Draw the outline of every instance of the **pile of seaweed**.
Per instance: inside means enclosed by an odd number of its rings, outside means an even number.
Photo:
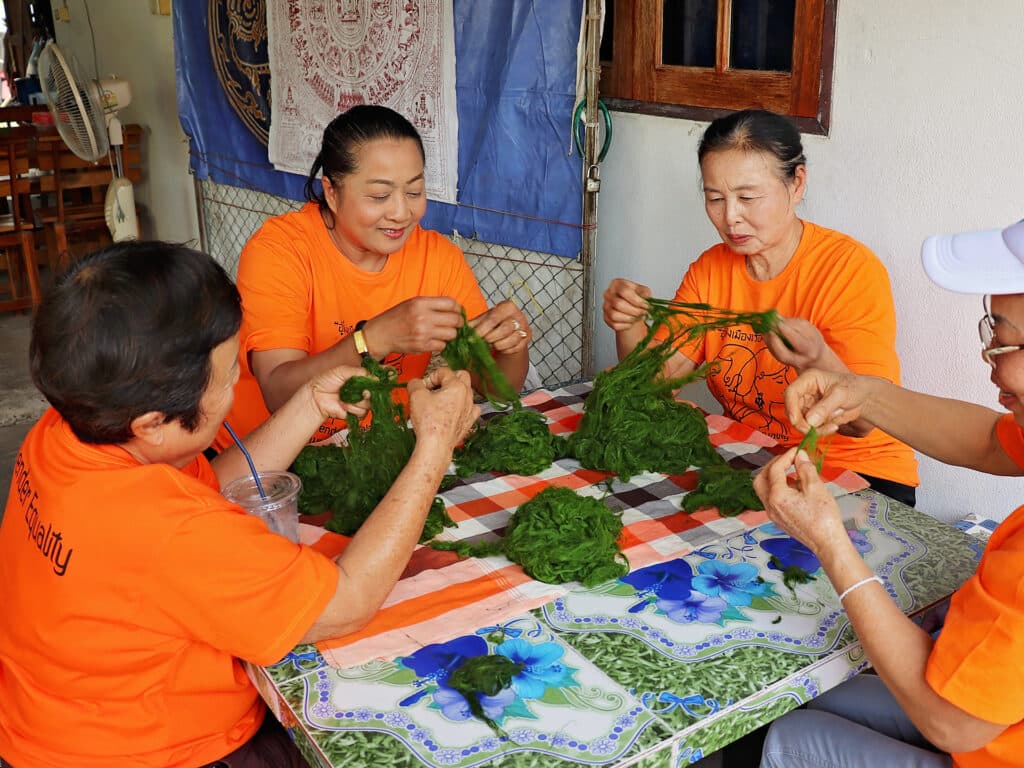
[[[363,399],[363,393],[368,391],[372,421],[367,429],[361,431],[358,418],[350,414],[346,418],[349,429],[347,444],[338,446],[306,446],[297,456],[291,469],[303,482],[298,502],[299,514],[310,515],[331,511],[333,517],[324,525],[329,530],[346,535],[353,535],[387,493],[409,459],[415,446],[415,434],[408,425],[404,407],[392,397],[393,389],[406,386],[397,381],[397,371],[367,357],[362,363],[369,375],[352,377],[346,380],[339,393],[343,402],[354,403]],[[435,498],[427,517],[420,541],[426,541],[454,524],[446,512],[443,500]]]
[[[460,447],[455,450],[454,458],[457,474],[462,477],[484,472],[495,472],[534,476],[549,467],[555,459],[569,455],[567,440],[551,433],[545,417],[541,413],[518,407],[508,412],[498,413],[481,421]]]
[[[551,486],[538,493],[533,499],[521,505],[513,515],[501,540],[474,544],[464,541],[431,541],[429,546],[442,551],[453,551],[464,557],[486,557],[500,554],[520,565],[531,578],[547,583],[558,584],[577,581],[589,587],[627,574],[630,567],[617,542],[623,528],[621,518],[598,499],[583,496],[568,488]]]

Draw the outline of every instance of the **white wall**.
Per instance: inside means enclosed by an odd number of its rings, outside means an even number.
[[[143,236],[180,242],[198,240],[198,227],[192,181],[188,173],[187,144],[177,116],[171,16],[154,14],[155,0],[92,0],[87,4],[96,40],[96,55],[100,78],[115,75],[129,80],[132,87],[132,103],[117,115],[123,124],[138,123],[144,127],[143,152],[144,182],[136,184],[135,192]],[[66,24],[55,20],[57,43],[73,53],[87,73],[94,74],[93,46],[84,0],[67,0],[72,20]],[[63,0],[53,0],[54,11]]]
[[[920,243],[930,233],[1005,226],[1024,217],[1024,8],[1019,0],[988,0],[981,4],[947,0],[843,0],[838,9],[831,135],[804,137],[809,164],[809,190],[801,216],[852,235],[873,248],[889,269],[899,320],[898,346],[905,384],[911,388],[998,407],[986,365],[980,359],[976,325],[982,309],[980,297],[951,294],[930,284],[919,263]],[[717,238],[704,214],[695,151],[704,123],[616,113],[614,144],[603,166],[595,282],[599,294],[613,276],[626,276],[652,286],[658,295],[671,297],[689,263]],[[918,508],[948,520],[972,510],[1000,520],[1024,500],[1024,480],[992,478],[922,459]],[[600,320],[598,306],[597,364],[608,365],[614,360],[613,336]]]

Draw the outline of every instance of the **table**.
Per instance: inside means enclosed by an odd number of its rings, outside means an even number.
[[[599,765],[676,766],[693,762],[864,670],[869,664],[825,575],[790,589],[769,563],[770,555],[815,572],[809,553],[756,512],[736,518],[710,520],[685,532],[694,547],[682,557],[648,566],[593,589],[574,589],[538,608],[410,654],[403,660],[378,660],[345,669],[331,668],[314,646],[299,646],[278,664],[249,671],[272,710],[292,731],[311,766],[476,766]],[[852,539],[904,612],[918,617],[944,601],[973,571],[984,544],[958,530],[869,490],[844,495],[839,500]],[[490,701],[489,715],[500,719],[501,733],[468,716],[464,703],[438,684],[453,657],[495,652],[529,663],[519,686]],[[673,518],[688,480],[661,478],[645,487],[661,498],[645,502],[651,515],[656,506]],[[746,451],[734,444],[722,451],[733,461],[757,465],[771,455],[755,432]],[[549,393],[556,403],[580,397],[581,390]]]

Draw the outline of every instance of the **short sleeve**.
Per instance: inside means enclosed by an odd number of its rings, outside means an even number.
[[[475,276],[460,249],[438,233],[438,248],[449,268],[449,276],[447,285],[443,289],[442,293],[456,299],[464,308],[469,319],[474,319],[488,310],[488,305]]]
[[[1000,724],[1011,724],[1024,720],[1024,666],[1020,662],[1024,652],[1024,538],[1018,535],[1000,543],[996,550],[987,552],[978,570],[953,597],[943,630],[937,640],[927,664],[926,679],[937,694],[978,718]]]
[[[997,438],[1007,455],[1019,466],[1024,468],[1024,433],[1014,419],[1013,414],[1007,413],[998,420],[996,429],[997,433]]]
[[[815,300],[822,309],[821,317],[815,321],[833,352],[855,373],[880,377],[895,383],[899,383],[899,362],[895,351],[896,329],[895,308],[888,274],[883,264],[865,246],[849,240],[843,247],[850,249],[845,258],[836,260],[836,268],[825,292]]]
[[[237,284],[242,297],[243,317],[241,332],[241,358],[246,366],[249,352],[283,348],[311,351],[313,343],[310,321],[312,302],[312,275],[308,260],[301,251],[314,246],[301,238],[301,233],[297,228],[277,219],[269,219],[242,249],[237,276]]]
[[[204,509],[188,517],[164,541],[153,562],[154,608],[180,627],[185,634],[238,657],[263,665],[275,663],[296,645],[321,614],[337,588],[338,572],[334,563],[309,547],[298,545],[269,531],[262,521],[225,502],[218,504],[209,500]]]

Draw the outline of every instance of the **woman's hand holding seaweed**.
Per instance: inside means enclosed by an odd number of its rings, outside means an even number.
[[[617,332],[627,330],[646,317],[648,309],[646,299],[651,296],[651,288],[622,278],[616,278],[611,281],[603,296],[603,315],[605,323],[613,330]]]
[[[432,371],[426,379],[410,381],[408,387],[410,406],[410,416],[417,439],[417,445],[431,441],[444,446],[449,453],[468,433],[480,416],[480,408],[473,403],[473,395],[469,374],[464,371],[454,371],[443,367]]]
[[[378,359],[393,353],[407,353],[440,352],[447,342],[455,337],[457,330],[462,324],[461,306],[456,300],[449,297],[416,297],[405,301],[369,320],[363,330],[370,355]]]
[[[339,391],[346,380],[355,376],[366,376],[366,371],[361,368],[349,366],[339,366],[330,369],[314,377],[309,383],[315,406],[319,409],[322,419],[333,418],[343,419],[350,413],[358,418],[365,416],[369,407],[369,402],[366,392],[362,401],[352,404],[341,401],[339,397]]]
[[[842,427],[861,418],[861,413],[868,399],[872,378],[853,374],[811,369],[803,373],[787,387],[784,397],[787,416],[796,429],[807,432],[813,425],[822,436],[835,433]]]
[[[526,350],[532,338],[532,330],[523,312],[512,301],[506,300],[497,304],[486,312],[470,321],[470,324],[495,353],[507,355],[520,353]]]
[[[795,447],[768,463],[754,479],[754,489],[764,505],[770,520],[805,545],[817,555],[838,553],[838,548],[851,545],[836,502],[819,476],[814,464],[804,451]],[[794,465],[796,470],[796,484],[790,485],[788,471]]]
[[[794,367],[799,373],[811,367],[831,369],[834,355],[818,328],[804,318],[781,318],[774,332],[766,335],[765,342],[772,353],[781,363]]]

